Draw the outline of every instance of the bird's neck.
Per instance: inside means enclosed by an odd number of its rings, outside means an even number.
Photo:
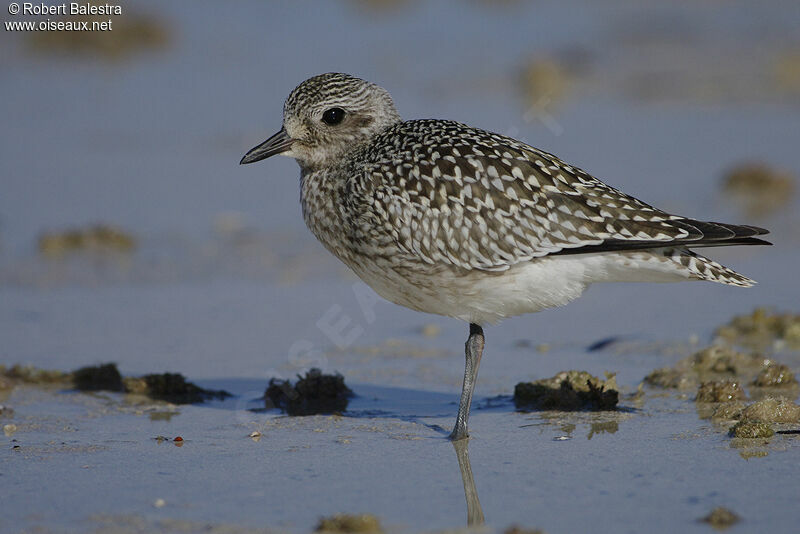
[[[301,177],[301,204],[304,221],[313,234],[332,252],[338,256],[339,254],[334,248],[341,235],[344,224],[344,214],[336,207],[340,205],[342,183],[337,180],[334,171],[329,167],[319,169],[302,168]]]

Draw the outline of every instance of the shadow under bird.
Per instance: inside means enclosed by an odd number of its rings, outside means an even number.
[[[328,73],[309,78],[293,90],[283,106],[283,129],[244,155],[242,165],[280,154],[295,158],[301,169],[301,203],[305,223],[323,245],[385,299],[415,310],[457,318],[469,323],[464,381],[452,440],[466,438],[470,404],[484,345],[483,326],[513,316],[568,304],[594,282],[706,280],[741,287],[751,286],[755,281],[690,250],[697,247],[770,244],[757,237],[769,232],[759,227],[700,221],[669,214],[621,192],[551,154],[511,138],[448,120],[401,120],[389,92],[373,83],[342,73]]]

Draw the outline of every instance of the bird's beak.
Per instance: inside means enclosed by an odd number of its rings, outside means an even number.
[[[241,160],[239,164],[246,164],[256,162],[286,151],[290,148],[294,140],[289,137],[286,131],[282,129],[262,143],[248,151]]]

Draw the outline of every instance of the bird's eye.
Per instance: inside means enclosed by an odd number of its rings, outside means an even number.
[[[345,115],[345,111],[340,108],[337,107],[328,109],[323,113],[322,117],[322,121],[329,125],[337,125],[343,121]]]

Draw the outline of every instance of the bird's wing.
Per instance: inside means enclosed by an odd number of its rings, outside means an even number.
[[[697,221],[666,213],[619,191],[552,155],[507,137],[446,121],[408,121],[393,148],[394,161],[381,160],[380,168],[373,167],[373,179],[389,230],[400,252],[416,256],[429,264],[446,263],[468,269],[503,270],[512,265],[545,255],[653,248],[663,246],[711,246],[719,244],[745,244],[766,243],[752,237],[767,232],[759,228]]]

